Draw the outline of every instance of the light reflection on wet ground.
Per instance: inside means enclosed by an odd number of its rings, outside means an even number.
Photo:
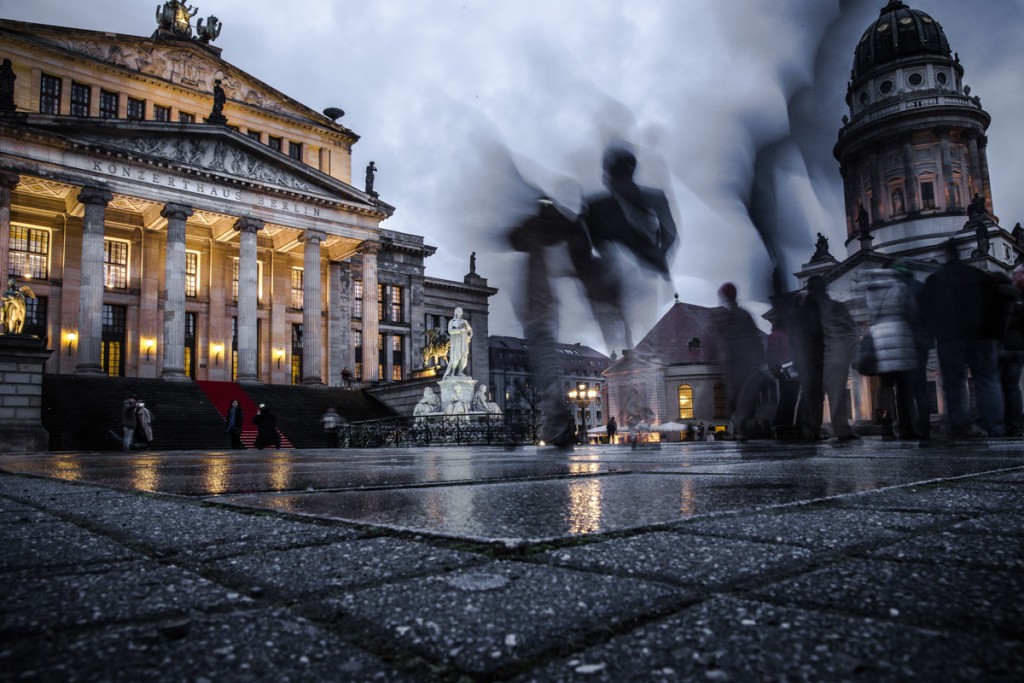
[[[572,536],[672,522],[697,515],[796,502],[1024,465],[1024,444],[1013,441],[981,443],[974,448],[922,448],[868,439],[852,446],[789,447],[778,444],[674,444],[658,450],[631,450],[614,447],[588,447],[575,450],[459,448],[421,450],[245,451],[7,455],[0,457],[0,470],[129,489],[199,497],[236,506],[269,509],[450,536],[484,539],[533,539]]]

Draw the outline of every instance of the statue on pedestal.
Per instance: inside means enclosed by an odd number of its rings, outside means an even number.
[[[443,377],[446,379],[455,376],[465,376],[465,370],[468,365],[469,352],[473,331],[468,321],[463,318],[463,312],[462,308],[455,308],[454,315],[448,325],[449,344],[448,364]]]
[[[3,292],[2,309],[0,313],[0,325],[3,334],[21,334],[23,329],[27,310],[26,297],[36,298],[31,288],[25,285],[18,288],[14,279],[9,279],[7,291]]]

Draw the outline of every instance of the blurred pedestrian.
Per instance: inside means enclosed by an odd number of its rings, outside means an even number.
[[[122,450],[126,452],[131,450],[137,422],[137,417],[136,413],[138,400],[134,394],[128,394],[122,403],[121,416],[123,433],[122,442]]]
[[[800,388],[794,354],[790,341],[790,333],[793,323],[792,301],[777,296],[774,303],[776,317],[772,323],[772,329],[766,341],[765,354],[767,367],[778,383],[779,395],[773,426],[774,436],[779,439],[789,439],[795,436],[796,411]]]
[[[338,438],[339,416],[334,406],[328,406],[321,418],[325,440],[325,444],[327,448],[338,448]]]
[[[719,307],[714,310],[713,319],[717,328],[725,376],[726,401],[734,438],[739,441],[746,441],[749,437],[749,422],[754,416],[759,392],[769,380],[761,334],[749,312],[737,305],[737,287],[732,283],[724,283],[718,291]]]
[[[241,442],[241,437],[244,414],[238,400],[231,400],[231,402],[227,416],[225,432],[230,436],[232,449],[239,450],[244,448]]]
[[[883,437],[895,437],[893,430],[894,417],[898,425],[900,439],[915,439],[916,407],[914,397],[914,382],[917,363],[917,349],[911,318],[920,318],[917,302],[906,282],[891,267],[867,271],[868,281],[865,288],[867,311],[872,324],[866,334],[870,335],[876,352],[878,376],[880,380],[876,403],[889,417],[888,427],[883,423]]]
[[[966,368],[970,369],[977,395],[978,425],[989,436],[998,437],[1004,434],[1004,404],[998,369],[998,345],[1007,327],[1009,310],[1002,299],[1004,295],[998,282],[990,274],[961,262],[955,241],[949,240],[946,245],[946,264],[927,278],[921,293],[921,308],[925,323],[936,338],[940,374],[952,438],[984,435],[976,430],[968,413],[969,403],[966,381]]]
[[[913,430],[921,443],[931,441],[931,402],[927,365],[931,350],[935,346],[934,337],[926,325],[920,305],[923,283],[915,278],[909,262],[905,259],[899,259],[893,265],[893,270],[908,288],[913,301],[908,307],[908,319],[915,341],[916,362],[913,373],[913,399],[916,418]]]
[[[344,366],[341,372],[342,381],[345,388],[351,388],[352,374],[348,367]]]
[[[1004,428],[1007,436],[1024,436],[1024,398],[1021,393],[1020,382],[1024,365],[1024,263],[1018,265],[1012,271],[1011,278],[1016,294],[1011,313],[1000,356],[1000,377],[1004,401]]]
[[[848,382],[850,365],[860,337],[859,329],[846,306],[828,295],[826,281],[820,276],[813,276],[808,279],[803,321],[804,351],[807,357],[808,372],[820,373],[805,379],[803,368],[799,369],[801,388],[801,434],[806,439],[815,441],[819,439],[823,413],[823,395],[828,398],[833,435],[842,442],[861,438],[851,429],[848,418],[849,404]]]
[[[281,445],[280,435],[276,428],[277,419],[267,404],[261,404],[255,416],[253,417],[252,422],[257,425],[257,436],[254,444],[256,449],[261,450],[265,447],[273,444],[275,448],[280,449]]]
[[[614,444],[617,431],[617,424],[616,419],[613,415],[609,420],[607,424],[607,438],[609,444]]]
[[[152,414],[144,402],[138,401],[136,405],[136,415],[137,427],[134,435],[143,437],[139,441],[140,447],[147,448],[151,446],[153,439],[152,422],[154,421]]]

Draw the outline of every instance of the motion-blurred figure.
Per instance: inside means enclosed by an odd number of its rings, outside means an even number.
[[[946,264],[926,279],[921,295],[921,307],[925,322],[936,338],[940,373],[950,427],[950,436],[954,438],[977,435],[971,428],[965,370],[969,367],[977,393],[978,425],[994,438],[1004,434],[1004,406],[998,371],[998,344],[1006,328],[1009,309],[1006,302],[1007,294],[992,275],[961,262],[955,242],[951,240],[946,245]]]
[[[725,283],[718,291],[720,307],[714,310],[714,319],[718,331],[725,370],[727,408],[732,425],[732,431],[737,441],[746,441],[749,436],[746,424],[753,418],[759,392],[769,379],[765,362],[765,355],[760,333],[751,315],[737,304],[737,289],[733,283]]]
[[[849,401],[847,386],[850,365],[860,336],[858,327],[844,304],[829,297],[824,279],[819,276],[813,276],[807,281],[806,294],[798,304],[799,349],[797,359],[801,390],[800,405],[801,438],[813,441],[819,440],[823,414],[823,397],[828,396],[833,433],[839,441],[846,441],[860,438],[851,429],[847,416]]]
[[[677,230],[666,195],[662,190],[638,185],[634,179],[638,160],[630,148],[618,142],[605,149],[603,161],[605,192],[585,198],[581,218],[593,247],[600,259],[598,264],[577,264],[577,274],[585,289],[595,315],[609,348],[633,348],[629,306],[636,306],[637,300],[650,298],[639,294],[650,285],[646,273],[653,273],[669,281],[669,264],[677,239]],[[576,254],[576,262],[583,255]]]
[[[1007,436],[1024,436],[1024,399],[1021,392],[1020,382],[1024,365],[1024,264],[1018,264],[1012,272],[1011,279],[1017,294],[1013,306],[1007,331],[1003,341],[1003,347],[1000,358],[1000,375],[1005,407],[1004,429]]]
[[[917,348],[911,319],[919,319],[920,313],[916,300],[910,288],[894,269],[884,268],[868,271],[869,280],[865,288],[867,310],[872,324],[868,332],[872,337],[878,358],[878,375],[880,379],[878,394],[878,407],[891,416],[888,425],[883,424],[883,437],[894,438],[892,416],[897,416],[900,439],[911,439],[916,436],[914,428],[917,410],[914,399],[914,382],[917,363]]]
[[[794,430],[799,389],[799,384],[794,351],[790,339],[794,324],[793,319],[792,302],[778,295],[773,299],[776,317],[766,343],[765,356],[769,372],[778,380],[779,396],[774,423],[774,436],[780,439],[789,439],[797,436]]]

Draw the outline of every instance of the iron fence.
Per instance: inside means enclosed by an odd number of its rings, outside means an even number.
[[[532,415],[481,415],[400,417],[351,423],[339,427],[339,446],[350,448],[370,448],[451,445],[509,445],[532,444],[536,442],[536,421]]]

